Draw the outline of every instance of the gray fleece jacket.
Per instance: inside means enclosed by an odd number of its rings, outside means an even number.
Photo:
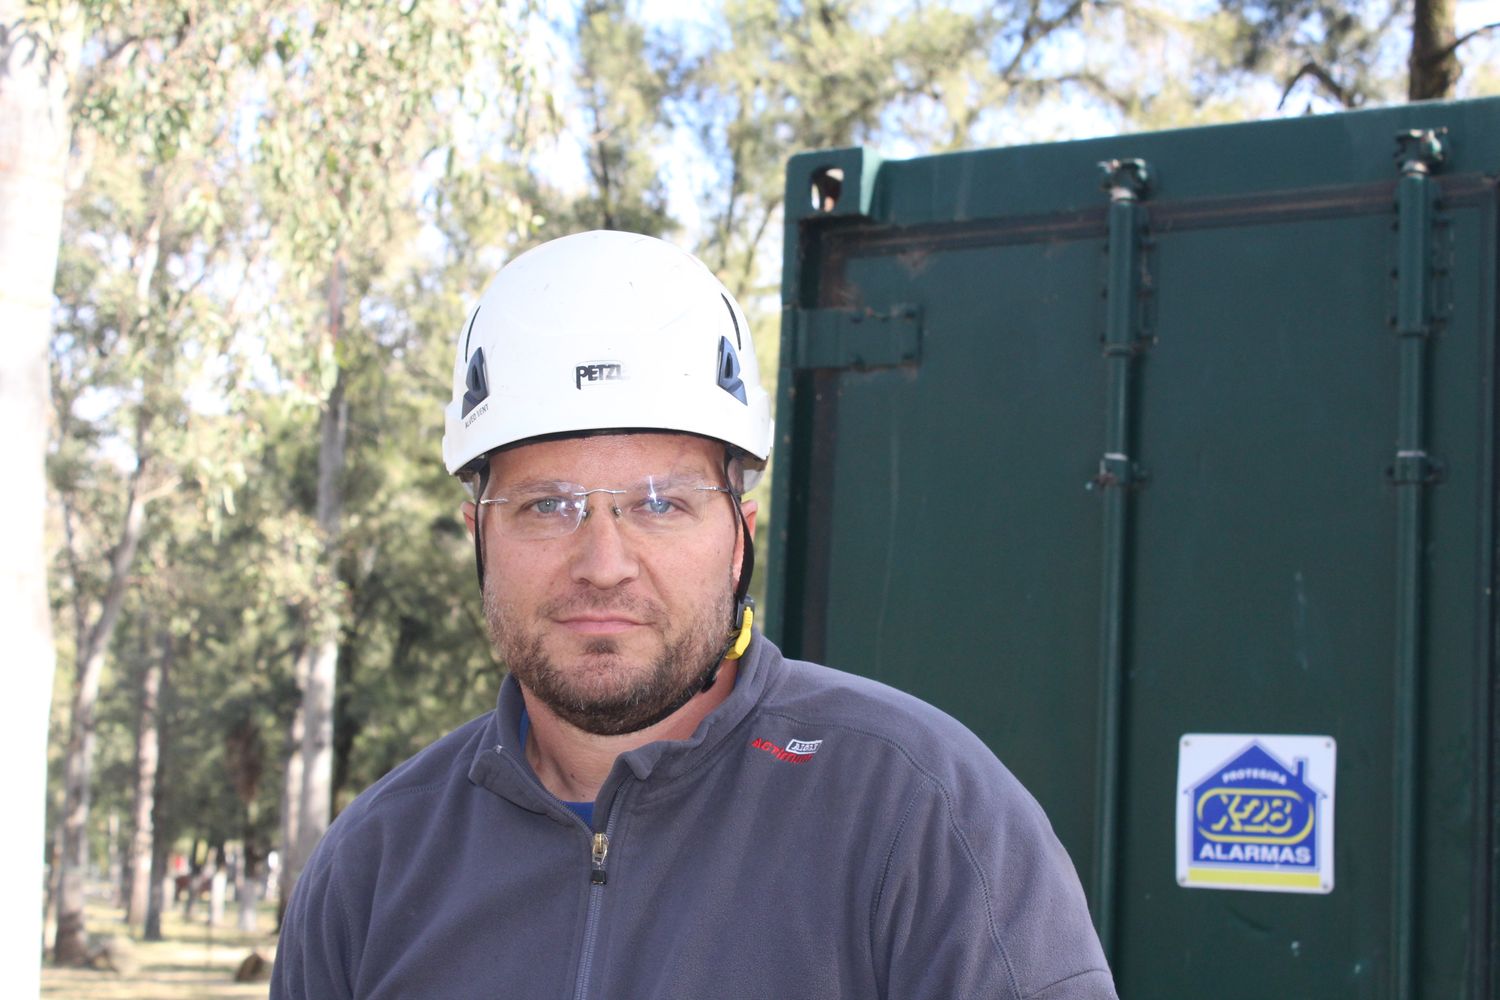
[[[492,998],[629,1000],[735,998],[1098,1000],[1116,997],[1074,869],[1036,802],[980,741],[951,717],[892,688],[813,664],[788,660],[758,634],[741,663],[735,689],[688,740],[648,744],[618,758],[596,801],[594,830],[540,785],[517,747],[522,695],[512,677],[502,684],[497,710],[467,724],[383,777],[337,817],[299,880],[284,918],[271,998]]]

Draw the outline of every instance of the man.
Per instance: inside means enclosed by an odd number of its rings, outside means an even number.
[[[473,491],[463,513],[474,538],[486,619],[496,654],[509,670],[495,711],[452,733],[378,781],[337,818],[300,878],[285,917],[272,998],[506,997],[529,998],[1109,998],[1115,995],[1073,868],[1038,806],[972,733],[935,709],[879,684],[784,658],[754,627],[747,599],[757,507],[740,497],[768,458],[773,430],[745,319],[730,295],[696,259],[651,237],[595,231],[550,242],[519,257],[498,274],[461,334],[444,444],[445,462]]]

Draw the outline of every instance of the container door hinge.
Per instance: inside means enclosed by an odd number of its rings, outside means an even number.
[[[1438,253],[1439,233],[1444,230],[1438,211],[1440,188],[1436,178],[1446,158],[1446,131],[1441,129],[1407,130],[1397,134],[1395,156],[1398,176],[1395,207],[1396,261],[1393,275],[1397,305],[1392,323],[1397,337],[1398,393],[1395,461],[1387,470],[1387,479],[1397,485],[1430,485],[1443,481],[1442,464],[1426,450],[1425,413],[1428,407],[1428,356],[1430,336],[1442,323],[1446,314],[1439,301],[1443,266]]]
[[[1394,463],[1386,469],[1386,477],[1393,485],[1434,485],[1443,482],[1446,476],[1446,467],[1440,459],[1421,450],[1402,450],[1397,452]]]
[[[914,305],[897,305],[886,311],[847,308],[791,309],[787,316],[793,327],[794,361],[797,369],[875,369],[920,363],[922,329],[920,309]]]
[[[1144,466],[1130,459],[1128,455],[1117,453],[1107,453],[1100,460],[1097,474],[1085,483],[1085,488],[1089,490],[1102,490],[1112,488],[1132,489],[1142,487],[1149,478],[1149,472]]]
[[[1145,200],[1151,192],[1152,171],[1146,160],[1130,158],[1100,161],[1101,187],[1109,196],[1106,280],[1103,290],[1106,312],[1101,344],[1106,376],[1106,441],[1097,474],[1085,483],[1088,489],[1102,491],[1113,487],[1138,488],[1149,478],[1144,468],[1128,456],[1128,443],[1133,435],[1133,367],[1138,355],[1150,345],[1145,304],[1152,290],[1146,259],[1149,246]]]

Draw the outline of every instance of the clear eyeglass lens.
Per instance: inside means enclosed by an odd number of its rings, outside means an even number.
[[[728,493],[728,489],[696,479],[684,480],[671,477],[650,477],[634,485],[622,489],[594,488],[565,483],[549,484],[547,489],[499,490],[499,495],[481,502],[496,507],[503,532],[516,538],[539,539],[559,537],[573,532],[590,514],[611,511],[622,525],[642,534],[661,535],[689,531],[703,522],[717,493]]]

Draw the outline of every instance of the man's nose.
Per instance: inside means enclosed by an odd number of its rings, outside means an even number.
[[[574,548],[571,564],[572,578],[601,589],[612,588],[635,578],[640,568],[634,549],[609,497],[590,504],[582,522],[573,533],[570,540]]]

